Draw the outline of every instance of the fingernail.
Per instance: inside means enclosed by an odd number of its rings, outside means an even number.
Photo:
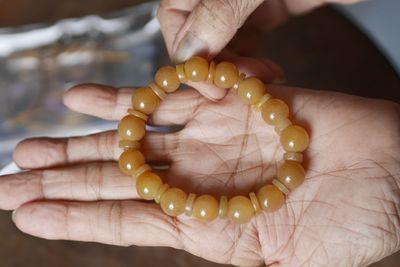
[[[12,221],[15,223],[16,210],[13,210],[11,216],[12,214]]]
[[[181,63],[187,60],[193,56],[196,55],[200,55],[208,57],[209,52],[209,48],[207,44],[195,36],[190,32],[187,32],[186,34],[179,44],[174,56],[173,60],[177,63]]]

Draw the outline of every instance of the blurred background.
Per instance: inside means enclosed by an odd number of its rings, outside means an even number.
[[[58,136],[87,134],[117,127],[115,122],[109,122],[70,112],[61,104],[62,93],[75,84],[86,82],[104,83],[118,87],[143,85],[150,82],[154,73],[161,65],[169,63],[155,14],[159,2],[155,1],[119,0],[96,1],[92,0],[79,0],[61,1],[41,0],[35,1],[15,0],[11,1],[0,1],[0,88],[2,95],[0,101],[0,173],[12,172],[15,168],[11,158],[13,147],[23,138],[35,136]],[[396,0],[365,1],[351,6],[330,6],[321,8],[303,16],[294,18],[276,29],[263,35],[263,43],[256,55],[269,57],[283,67],[286,72],[288,85],[317,89],[332,90],[370,97],[387,99],[400,102],[400,35],[398,30],[399,22],[400,1]],[[203,266],[218,266],[181,251],[165,248],[122,248],[99,244],[62,241],[47,241],[28,236],[19,232],[11,222],[10,213],[0,211],[0,235],[3,241],[0,245],[0,266]],[[400,255],[395,255],[371,266],[376,267],[400,267]]]

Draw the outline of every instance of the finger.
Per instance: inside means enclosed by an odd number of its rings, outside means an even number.
[[[57,199],[87,201],[104,200],[134,199],[139,198],[136,191],[135,181],[131,176],[125,175],[119,171],[118,165],[114,162],[108,162],[104,163],[94,163],[51,169],[27,171],[11,175],[3,176],[0,180],[0,208],[7,210],[14,209],[27,202],[44,199]]]
[[[165,214],[154,204],[131,201],[108,201],[106,202],[83,203],[69,202],[46,202],[28,203],[17,209],[13,216],[13,219],[17,227],[24,232],[39,237],[53,240],[57,239],[95,242],[125,246],[135,245],[142,246],[167,246],[177,248],[181,248],[179,232],[174,219]]]
[[[75,164],[84,162],[105,161],[110,161],[118,159],[123,150],[118,145],[119,138],[116,131],[108,131],[87,136],[83,136],[67,138],[37,138],[27,139],[19,143],[16,147],[13,155],[15,163],[22,169],[33,169]],[[166,134],[160,133],[148,132],[145,137],[141,142],[141,150],[148,161],[162,161],[169,160],[170,156],[176,148],[179,137],[177,133],[170,133]]]
[[[134,89],[117,89],[110,86],[91,84],[83,84],[72,88],[64,94],[64,104],[72,110],[82,113],[110,120],[119,120],[127,114],[127,110],[131,107],[131,97]],[[204,100],[195,90],[181,90],[172,94],[168,94],[166,99],[160,102],[159,106],[152,115],[152,122],[156,124],[185,124],[193,115],[193,113]]]
[[[172,51],[172,59],[177,62],[183,62],[195,55],[204,55],[210,57],[214,56],[220,52],[228,43],[232,38],[236,32],[243,24],[247,18],[263,1],[259,0],[255,1],[244,1],[240,0],[228,1],[216,1],[204,0],[199,2],[193,7],[186,4],[182,7],[172,1],[165,1],[159,11],[159,19],[161,25],[166,24],[163,28],[163,33],[170,43],[173,38],[170,50]],[[186,10],[192,8],[190,13],[186,18],[182,16],[171,25],[168,22],[176,16],[176,10]],[[178,33],[176,30],[177,26],[179,29]]]

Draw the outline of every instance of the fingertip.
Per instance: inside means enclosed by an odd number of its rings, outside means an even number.
[[[31,157],[27,157],[27,153],[25,152],[29,151],[29,147],[31,146],[32,139],[30,138],[31,139],[27,139],[20,141],[15,147],[12,156],[13,160],[18,167],[22,169],[26,169],[30,168],[30,162],[32,162],[28,159]]]
[[[32,203],[27,203],[17,208],[13,213],[12,218],[14,223],[19,230],[25,233],[47,239],[56,239],[60,237],[56,234],[60,231],[59,230],[64,228],[64,225],[66,213],[66,209],[65,205],[61,205],[56,203],[46,202],[34,202]]]

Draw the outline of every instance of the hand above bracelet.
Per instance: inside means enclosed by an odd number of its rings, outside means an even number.
[[[184,215],[174,218],[165,215],[156,204],[139,201],[132,178],[120,173],[116,161],[121,151],[118,147],[118,137],[115,131],[105,132],[89,136],[60,139],[39,138],[24,141],[16,149],[14,156],[18,165],[31,171],[0,177],[0,209],[16,209],[13,220],[21,230],[33,235],[50,239],[68,239],[125,245],[169,246],[179,248],[212,261],[249,266],[279,262],[283,266],[315,263],[336,266],[367,265],[399,249],[400,224],[399,220],[400,148],[399,105],[385,101],[368,99],[330,92],[323,92],[269,85],[269,92],[286,101],[295,113],[295,121],[311,130],[312,141],[306,155],[307,173],[305,183],[290,194],[284,206],[278,212],[258,214],[250,223],[241,226],[219,219],[207,224]],[[282,152],[274,130],[263,123],[260,114],[243,104],[231,93],[217,103],[205,99],[192,89],[168,95],[153,115],[151,121],[156,125],[187,124],[184,129],[175,133],[148,133],[144,140],[143,152],[149,161],[169,161],[171,167],[161,175],[181,187],[197,193],[234,194],[247,192],[268,180],[276,171],[276,164],[282,159]],[[65,103],[73,110],[107,119],[120,120],[130,106],[131,89],[116,90],[107,86],[83,85],[72,89],[65,95]]]

